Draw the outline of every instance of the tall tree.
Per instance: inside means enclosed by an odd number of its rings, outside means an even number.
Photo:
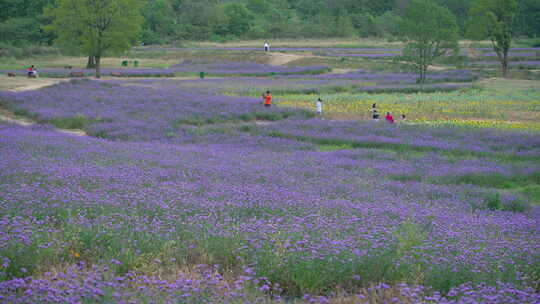
[[[518,11],[516,14],[516,19],[514,23],[514,34],[519,35],[525,35],[529,37],[540,37],[540,0],[521,0],[518,4]]]
[[[141,4],[139,0],[56,0],[54,6],[47,8],[45,12],[54,21],[45,28],[58,36],[57,41],[72,45],[95,59],[96,69],[96,77],[101,78],[101,58],[108,53],[119,53],[126,50],[135,43],[140,31],[143,19],[140,13]]]
[[[517,10],[517,0],[477,0],[472,6],[469,14],[470,18],[467,27],[468,36],[474,39],[483,39],[487,38],[491,40],[492,45],[502,66],[502,73],[503,77],[507,77],[508,67],[508,52],[510,49],[512,41],[512,34],[513,24]]]
[[[418,82],[421,83],[425,82],[428,68],[436,58],[444,55],[452,51],[457,52],[458,46],[458,29],[455,18],[448,9],[440,6],[431,0],[413,0],[406,9],[403,19],[399,24],[401,40],[407,43],[402,55],[403,59],[411,63],[419,75]]]

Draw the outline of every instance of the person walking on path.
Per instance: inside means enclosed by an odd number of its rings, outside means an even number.
[[[267,107],[271,107],[272,101],[272,95],[270,91],[267,91],[266,93],[262,95],[264,102],[264,106]]]
[[[394,123],[394,119],[390,112],[387,112],[386,116],[385,118],[387,122],[392,124]]]
[[[371,107],[370,111],[372,114],[372,119],[375,121],[379,121],[379,117],[380,117],[376,104],[377,103],[373,103],[372,108]]]
[[[265,42],[264,47],[265,52],[268,52],[270,49],[270,47],[268,43],[266,43]]]
[[[316,105],[317,115],[319,115],[319,117],[322,113],[322,99],[320,98],[319,97],[316,103]]]

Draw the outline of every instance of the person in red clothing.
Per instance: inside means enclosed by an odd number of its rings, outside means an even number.
[[[37,77],[37,71],[35,69],[34,65],[33,65],[27,69],[27,73],[28,77],[32,78],[33,76],[33,78]]]
[[[394,119],[390,112],[387,112],[386,116],[385,117],[386,121],[392,124],[394,123]]]
[[[270,91],[267,91],[266,93],[262,95],[264,102],[264,106],[267,107],[271,107],[272,100],[272,96]]]

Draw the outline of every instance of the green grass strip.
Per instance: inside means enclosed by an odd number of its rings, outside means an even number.
[[[367,141],[358,141],[335,138],[321,138],[289,134],[284,133],[277,131],[259,131],[256,126],[242,126],[240,131],[256,133],[261,135],[295,140],[303,142],[307,142],[323,146],[346,146],[357,149],[361,148],[366,149],[379,149],[390,150],[402,153],[413,151],[416,152],[436,152],[446,156],[469,157],[489,158],[509,162],[514,162],[530,160],[531,161],[540,161],[540,155],[516,155],[498,152],[484,152],[455,149],[445,149],[427,146],[418,146],[402,143],[390,143]]]

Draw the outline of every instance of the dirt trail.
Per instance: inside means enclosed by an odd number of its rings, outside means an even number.
[[[4,90],[8,91],[17,92],[32,90],[36,90],[44,87],[53,85],[67,80],[64,79],[46,78],[34,78],[30,79],[25,77],[8,77],[4,75],[0,75],[0,90]]]
[[[271,57],[268,63],[271,65],[284,65],[288,63],[302,58],[311,57],[315,57],[315,56],[309,53],[303,54],[296,54],[277,52],[271,52],[269,53]]]
[[[10,111],[0,108],[0,121],[4,121],[10,123],[22,126],[28,127],[38,124],[34,121],[24,117],[20,117],[15,115]],[[55,128],[56,131],[61,133],[78,136],[88,136],[84,130],[74,129],[63,129]]]
[[[13,82],[10,84],[16,87],[8,89],[8,91],[16,92],[20,92],[40,89],[44,87],[56,84],[61,82],[64,80],[52,79],[41,79],[37,84],[33,79],[29,81],[20,81],[19,79],[17,83]],[[0,108],[0,120],[3,121],[14,124],[27,127],[37,124],[36,122],[28,118],[15,115],[14,113],[6,109]],[[82,130],[74,129],[60,129],[56,128],[55,130],[62,133],[79,136],[87,136],[86,132]]]
[[[19,125],[24,126],[31,126],[35,124],[34,122],[26,118],[18,118],[9,111],[0,108],[0,120]]]

